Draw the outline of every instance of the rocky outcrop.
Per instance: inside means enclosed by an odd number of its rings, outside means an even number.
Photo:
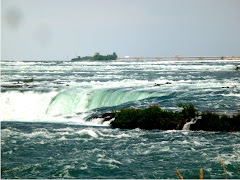
[[[149,130],[153,129],[166,130],[193,130],[197,131],[201,130],[206,131],[226,131],[231,132],[236,131],[240,131],[240,113],[236,114],[232,116],[222,115],[216,113],[208,112],[209,111],[200,113],[192,104],[179,104],[179,107],[182,107],[182,110],[173,112],[171,111],[163,110],[158,106],[151,106],[147,108],[143,109],[133,109],[135,108],[122,109],[119,111],[103,114],[97,118],[103,118],[103,122],[108,121],[114,119],[110,124],[112,128],[128,129],[132,129],[137,128]]]
[[[25,83],[29,83],[34,81],[34,79],[32,78],[30,79],[24,79],[23,82]]]
[[[7,88],[22,88],[23,85],[3,85],[0,87]]]

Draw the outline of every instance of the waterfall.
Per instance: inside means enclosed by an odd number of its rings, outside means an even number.
[[[191,121],[186,123],[183,127],[182,130],[190,130],[190,126],[191,124],[195,124],[197,121],[197,119],[191,119]]]

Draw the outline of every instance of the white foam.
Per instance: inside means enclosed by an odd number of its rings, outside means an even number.
[[[186,123],[186,125],[185,123],[182,129],[183,130],[190,130],[190,127],[191,125],[196,123],[198,121],[195,119],[191,119],[191,121]]]
[[[95,132],[91,129],[85,129],[75,132],[81,135],[88,135],[95,138],[98,138],[98,136],[96,132]]]
[[[24,136],[28,137],[29,138],[42,137],[50,139],[56,136],[56,134],[51,133],[44,129],[36,129],[35,131],[29,134],[27,133],[21,134]]]
[[[45,113],[52,98],[57,94],[56,92],[46,93],[40,94],[42,93],[27,92],[23,93],[13,91],[15,92],[11,92],[1,93],[0,98],[0,105],[1,113],[0,111],[1,117],[1,121],[22,120],[29,121],[38,120],[45,117]]]
[[[97,133],[102,137],[107,138],[109,138],[107,137],[120,139],[123,138],[128,138],[132,136],[130,135],[125,133],[121,133],[121,132],[116,135],[114,133],[113,135],[111,131],[109,134],[109,129],[105,134],[103,130],[101,133],[101,131]]]

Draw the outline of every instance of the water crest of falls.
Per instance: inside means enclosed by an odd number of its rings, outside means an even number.
[[[186,123],[183,127],[182,130],[190,130],[190,127],[191,125],[196,123],[198,119],[191,119],[191,121]]]

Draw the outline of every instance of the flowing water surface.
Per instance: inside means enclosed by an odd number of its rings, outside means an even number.
[[[203,168],[204,178],[225,178],[226,175],[217,158],[221,158],[228,172],[228,178],[240,178],[240,132],[219,132],[165,131],[153,130],[149,131],[137,129],[131,130],[112,129],[107,122],[102,123],[102,118],[92,119],[91,117],[100,115],[106,112],[130,107],[143,108],[153,105],[159,105],[162,109],[177,110],[177,103],[192,103],[201,111],[211,110],[210,111],[232,115],[240,110],[240,72],[234,69],[240,65],[240,60],[166,60],[160,61],[151,60],[147,61],[114,61],[52,62],[39,61],[35,62],[1,62],[1,93],[0,97],[1,119],[1,178],[104,178],[149,178],[153,179],[170,178],[178,178],[174,169],[178,168],[184,178],[199,178],[199,168]],[[22,82],[33,78],[33,82]]]

